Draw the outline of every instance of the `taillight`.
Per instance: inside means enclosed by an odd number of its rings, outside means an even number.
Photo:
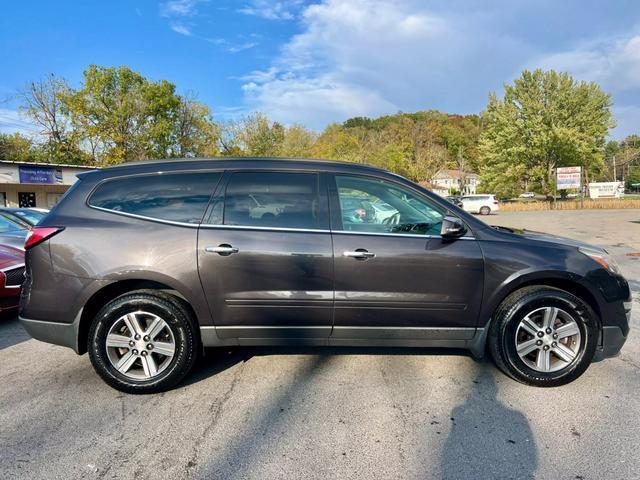
[[[26,250],[35,246],[50,238],[54,235],[64,230],[64,227],[42,227],[34,226],[29,232],[26,237],[25,242],[24,249]]]
[[[494,200],[493,203],[494,205],[498,205],[499,202],[496,200]]]

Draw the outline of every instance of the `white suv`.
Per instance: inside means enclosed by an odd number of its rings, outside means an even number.
[[[465,211],[472,213],[479,213],[483,215],[488,215],[499,210],[499,203],[495,196],[487,194],[485,195],[468,195],[461,197],[462,207]]]

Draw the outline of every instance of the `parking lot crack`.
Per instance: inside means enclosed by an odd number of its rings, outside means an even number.
[[[404,448],[405,440],[404,436],[408,426],[408,418],[402,404],[395,399],[394,390],[393,386],[392,386],[388,375],[382,363],[379,361],[379,370],[390,398],[392,407],[396,412],[402,424],[402,433],[397,436],[397,446],[398,454],[403,464],[406,460],[405,447]]]
[[[245,367],[246,359],[243,360],[235,371],[229,387],[224,394],[221,399],[212,403],[209,408],[209,416],[210,420],[206,425],[194,443],[191,455],[185,466],[185,472],[187,477],[189,477],[193,468],[198,465],[199,456],[201,447],[211,432],[215,429],[229,399],[232,397],[235,390],[240,381],[243,371]]]

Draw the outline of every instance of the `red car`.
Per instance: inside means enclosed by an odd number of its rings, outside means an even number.
[[[24,280],[25,265],[24,256],[24,250],[6,245],[0,245],[0,314],[17,308],[19,301],[21,286]]]

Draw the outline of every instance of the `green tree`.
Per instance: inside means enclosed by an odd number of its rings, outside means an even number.
[[[177,112],[175,128],[175,146],[172,150],[169,156],[182,157],[210,157],[219,155],[218,143],[220,138],[220,129],[214,122],[208,106],[199,102],[192,97],[180,97],[180,101]]]
[[[18,133],[10,134],[0,133],[0,159],[4,160],[20,162],[41,162],[46,161],[46,154],[40,145],[33,142],[33,140]]]
[[[605,138],[614,125],[611,114],[611,98],[594,83],[578,82],[566,73],[537,70],[533,72],[526,71],[511,85],[505,85],[504,97],[500,99],[494,94],[490,95],[484,118],[485,128],[480,137],[481,175],[483,189],[494,192],[501,196],[514,196],[522,190],[522,182],[526,176],[534,188],[549,195],[554,189],[554,171],[555,167],[578,165],[584,167],[587,180],[603,170]]]
[[[280,154],[285,135],[285,129],[280,123],[269,120],[267,116],[259,112],[245,117],[239,122],[232,122],[228,128],[231,136],[227,141],[231,147],[226,146],[224,150],[232,154],[239,154],[245,156],[279,156]]]
[[[285,129],[283,141],[280,150],[280,155],[287,157],[295,157],[299,158],[312,156],[312,149],[317,137],[315,133],[301,125],[293,125]]]
[[[338,124],[329,124],[319,137],[313,148],[313,156],[319,158],[356,162],[361,158],[359,154],[360,148],[358,140],[354,135],[344,129]]]
[[[42,140],[38,146],[38,161],[57,163],[85,163],[88,159],[86,154],[80,147],[80,139],[72,126],[64,104],[64,98],[71,90],[65,79],[50,75],[41,80],[31,82],[27,87],[18,92],[18,97],[22,103],[22,109],[31,120],[39,129],[39,135]]]
[[[119,163],[123,161],[148,158],[159,158],[165,156],[171,144],[173,129],[180,101],[175,92],[175,86],[167,81],[151,82],[138,73],[125,66],[116,68],[91,65],[84,73],[84,82],[79,90],[70,92],[63,97],[64,104],[75,127],[83,138],[96,147],[95,151],[99,152],[103,163]]]

